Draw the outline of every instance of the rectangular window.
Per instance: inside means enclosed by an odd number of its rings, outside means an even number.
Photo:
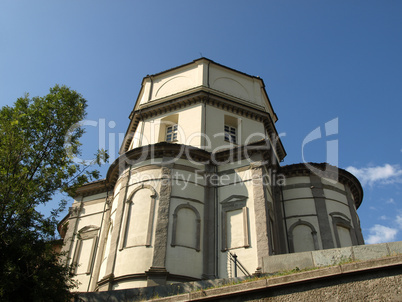
[[[177,141],[177,132],[178,126],[176,123],[175,125],[167,126],[166,129],[166,141],[168,142],[172,142]]]
[[[224,125],[225,142],[226,141],[233,143],[237,143],[236,134],[236,128],[228,125]]]

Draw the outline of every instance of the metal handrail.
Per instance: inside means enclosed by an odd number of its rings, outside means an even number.
[[[238,256],[236,254],[232,254],[229,250],[228,252],[230,257],[230,260],[234,262],[235,268],[235,279],[237,276],[237,267],[239,267],[240,271],[245,275],[249,277],[251,277],[251,276],[247,270],[241,263],[237,258]]]

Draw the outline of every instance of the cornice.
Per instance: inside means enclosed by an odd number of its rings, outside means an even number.
[[[272,163],[272,150],[269,145],[265,140],[261,140],[247,145],[224,149],[214,153],[191,146],[172,143],[163,142],[133,149],[122,155],[111,164],[109,168],[105,179],[85,184],[77,190],[76,196],[85,196],[105,192],[112,190],[120,176],[130,167],[151,159],[156,159],[169,158],[190,160],[203,165],[215,165],[226,164],[249,158],[254,154],[261,154],[264,159],[268,163],[277,166],[276,162]],[[158,161],[158,165],[163,166],[163,162]]]
[[[349,187],[353,195],[356,209],[361,205],[363,198],[363,189],[358,179],[353,175],[347,171],[338,167],[330,165],[326,163],[313,163],[302,163],[287,165],[280,168],[279,172],[289,177],[296,176],[310,176],[312,173],[320,177],[326,178],[338,181],[343,184]],[[313,167],[316,169],[313,173],[308,167],[308,165]]]
[[[133,134],[136,130],[140,121],[149,118],[168,113],[200,103],[204,103],[229,112],[251,119],[258,121],[263,123],[270,137],[270,139],[275,141],[276,153],[280,161],[286,156],[286,152],[277,132],[272,118],[269,113],[264,111],[258,106],[253,106],[239,99],[231,97],[223,93],[219,93],[216,91],[202,86],[195,90],[191,93],[187,92],[182,96],[167,100],[149,103],[145,106],[141,106],[130,115],[131,121],[119,153],[122,154],[127,151],[133,138]]]
[[[87,183],[83,185],[76,190],[76,196],[85,196],[92,195],[105,192],[108,190],[107,184],[107,180],[105,179],[100,179],[102,180],[98,180],[91,182]]]
[[[130,166],[135,165],[147,160],[166,157],[187,159],[188,154],[193,161],[203,163],[210,163],[210,152],[191,146],[172,143],[162,142],[156,144],[143,146],[128,151],[122,155],[111,164],[106,177],[108,187],[112,187],[119,177],[122,172]]]
[[[254,78],[260,80],[262,79],[260,77],[251,75],[246,73],[227,66],[223,65],[205,57],[201,57],[197,59],[196,59],[191,62],[180,65],[151,75],[147,75],[145,78],[153,77],[157,77],[163,74],[166,74],[172,71],[174,71],[183,68],[187,66],[194,65],[194,63],[197,63],[203,61],[209,62],[217,66],[221,67],[225,69],[230,70],[239,74],[241,74],[247,77]]]

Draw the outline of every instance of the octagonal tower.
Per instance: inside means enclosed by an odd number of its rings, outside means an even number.
[[[313,171],[303,164],[281,167],[280,163],[286,154],[275,127],[277,118],[266,92],[263,80],[218,64],[206,58],[200,58],[190,63],[145,78],[131,114],[128,128],[117,160],[110,166],[106,179],[87,184],[80,188],[68,215],[59,225],[64,227],[64,249],[69,263],[77,264],[75,272],[80,283],[80,291],[99,291],[149,286],[204,279],[233,277],[232,254],[236,254],[246,273],[252,273],[259,268],[263,257],[271,255],[364,244],[356,211],[362,200],[362,189],[357,179],[347,171],[326,165],[312,164],[317,168]]]

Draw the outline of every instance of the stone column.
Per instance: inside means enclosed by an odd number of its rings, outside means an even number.
[[[323,249],[330,249],[335,247],[331,229],[330,224],[329,217],[326,205],[326,201],[322,184],[321,179],[319,176],[311,174],[310,177],[311,185],[311,189],[315,204],[319,227],[319,231],[321,238]]]
[[[271,187],[273,194],[274,198],[273,202],[275,222],[274,232],[277,236],[277,240],[275,241],[278,245],[275,249],[277,254],[283,254],[288,252],[286,223],[285,222],[285,213],[283,213],[283,201],[281,189],[278,184],[274,183]]]
[[[202,250],[203,256],[203,279],[212,279],[216,278],[215,274],[216,262],[216,255],[217,247],[215,246],[216,238],[216,214],[215,210],[217,201],[215,199],[215,192],[216,188],[214,183],[212,183],[211,178],[216,179],[214,175],[214,167],[211,165],[205,165],[205,176],[206,184],[204,194],[204,208],[203,231],[203,246]]]
[[[352,222],[358,245],[364,245],[364,241],[362,233],[360,224],[357,217],[358,217],[355,204],[352,198],[352,194],[350,188],[346,185],[345,184],[346,194],[347,198],[351,216],[352,220]]]
[[[105,276],[103,279],[109,279],[109,285],[108,289],[111,290],[114,277],[114,271],[118,249],[118,245],[120,237],[124,207],[124,204],[126,200],[130,178],[131,172],[131,166],[128,172],[122,175],[122,181],[121,179],[122,185],[121,190],[118,196],[117,204],[116,217],[115,215],[113,230],[111,236],[111,241],[110,250],[107,261],[106,268]],[[116,200],[112,201],[116,203]]]
[[[159,197],[159,206],[157,212],[157,222],[155,232],[155,238],[153,259],[151,268],[145,272],[147,276],[147,286],[165,285],[168,273],[165,267],[166,263],[166,257],[168,234],[168,229],[170,201],[172,188],[171,177],[171,169],[166,166],[162,166],[162,176]]]
[[[262,258],[268,256],[269,256],[269,249],[268,226],[268,221],[265,196],[263,184],[263,168],[260,162],[255,162],[250,165],[251,170],[252,174],[252,182],[254,202],[255,220],[256,231],[257,247],[258,267],[262,267]]]
[[[73,244],[74,242],[75,236],[77,233],[78,226],[78,222],[82,208],[83,208],[83,202],[79,202],[79,203],[69,208],[69,213],[68,228],[64,238],[64,244],[61,251],[64,259],[69,266],[70,262]]]
[[[106,243],[106,239],[108,234],[111,210],[111,205],[113,200],[113,196],[108,196],[110,197],[105,198],[105,207],[103,215],[103,218],[101,226],[100,233],[99,237],[100,239],[98,247],[98,251],[96,256],[96,260],[90,286],[90,291],[95,291],[98,282],[101,264],[103,259],[103,253],[105,249],[104,247]]]

